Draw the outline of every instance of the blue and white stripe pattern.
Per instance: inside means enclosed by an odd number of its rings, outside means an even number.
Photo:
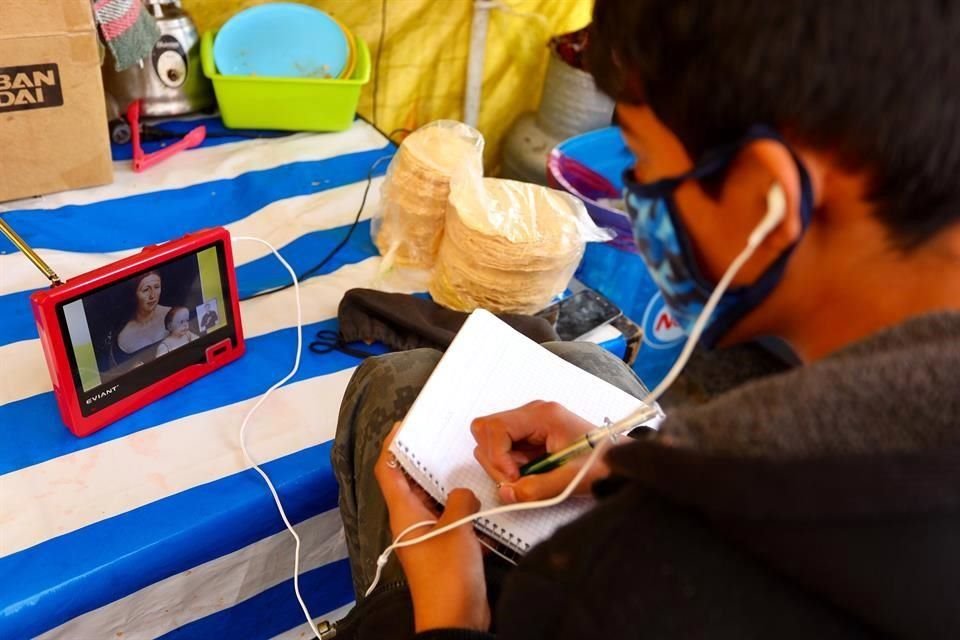
[[[292,543],[260,478],[245,469],[236,439],[240,421],[252,402],[291,367],[295,345],[293,290],[242,303],[241,312],[248,341],[248,353],[237,362],[83,440],[70,435],[60,421],[29,306],[29,293],[46,285],[43,278],[5,239],[0,242],[0,544],[0,638],[119,638],[268,637],[299,634],[303,621],[292,591]],[[59,194],[3,205],[0,213],[65,279],[198,228],[224,224],[233,234],[262,237],[275,245],[299,272],[314,264],[342,239],[357,210],[371,164],[394,149],[375,128],[359,120],[348,132],[322,135],[298,134],[267,139],[212,138],[203,148],[181,154],[143,174],[133,174],[118,149],[115,183],[101,188]],[[250,426],[247,443],[273,479],[291,517],[304,536],[303,592],[316,616],[345,607],[353,598],[329,455],[340,398],[357,360],[337,352],[323,356],[305,355],[299,374],[272,397]],[[370,285],[410,292],[424,291],[423,283],[395,275],[388,284],[378,280],[379,261],[365,221],[325,270],[303,283],[305,335],[334,326],[337,304],[347,288]],[[288,277],[274,257],[253,242],[234,245],[241,295],[285,283]],[[376,209],[381,177],[374,178],[364,217]]]
[[[0,640],[27,638],[302,638],[307,630],[292,589],[292,542],[261,479],[246,468],[238,444],[239,425],[252,403],[291,367],[295,346],[295,309],[292,289],[240,303],[248,350],[241,359],[84,439],[74,438],[60,421],[29,305],[29,293],[47,285],[43,276],[4,239],[0,238],[0,580]],[[314,265],[342,239],[358,210],[371,164],[395,149],[377,130],[359,119],[349,131],[331,134],[292,134],[266,138],[210,137],[202,148],[183,153],[143,174],[131,173],[126,149],[114,149],[116,180],[107,186],[0,205],[2,216],[66,279],[201,227],[224,225],[235,235],[256,236],[275,244],[298,273]],[[298,374],[273,395],[248,427],[247,444],[252,455],[265,466],[303,540],[301,588],[313,615],[339,618],[354,599],[329,456],[341,396],[358,360],[337,352],[324,355],[305,354]],[[379,257],[369,238],[369,217],[377,208],[380,184],[388,162],[380,162],[359,229],[324,270],[302,283],[304,336],[336,327],[336,308],[345,290],[360,286],[412,293],[426,291],[422,274],[397,272],[381,277]],[[257,243],[236,243],[234,252],[241,296],[286,283],[288,275],[269,252]],[[213,132],[224,131],[217,119],[202,121]],[[197,122],[178,122],[165,127],[186,129]]]

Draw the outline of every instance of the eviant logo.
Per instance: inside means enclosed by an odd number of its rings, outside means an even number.
[[[113,385],[115,386],[106,389],[88,398],[85,402],[88,405],[98,401],[108,396],[113,393],[118,389],[119,385]]]
[[[0,67],[0,113],[24,110],[54,107],[63,105],[63,95],[58,66],[54,64],[41,64],[28,66],[8,67]]]

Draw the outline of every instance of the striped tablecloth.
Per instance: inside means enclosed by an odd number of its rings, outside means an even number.
[[[75,438],[61,424],[29,306],[28,293],[47,285],[41,274],[0,237],[0,638],[300,638],[309,634],[292,592],[292,542],[261,479],[246,468],[237,443],[240,421],[253,402],[292,366],[295,346],[295,309],[292,289],[240,303],[248,353],[236,362],[84,439]],[[267,137],[211,137],[202,148],[183,153],[139,175],[129,170],[129,149],[115,148],[115,181],[111,185],[0,205],[0,214],[66,279],[200,227],[224,225],[235,235],[262,237],[278,247],[299,273],[312,266],[343,238],[358,209],[369,169],[376,159],[393,154],[394,148],[375,128],[359,119],[349,131],[324,135],[300,134]],[[263,462],[303,539],[302,588],[313,615],[338,615],[353,599],[329,453],[342,393],[358,360],[336,352],[320,356],[306,352],[297,376],[275,393],[248,428],[251,455]],[[334,260],[302,285],[305,336],[335,327],[336,308],[345,290],[362,285],[407,292],[423,292],[423,281],[400,274],[378,279],[380,259],[369,238],[369,214],[375,212],[386,161],[379,163],[360,226]],[[240,297],[287,282],[287,273],[266,249],[255,242],[234,244]],[[218,119],[205,120],[211,131],[224,133]],[[182,131],[195,123],[175,122],[165,126]]]
[[[295,313],[292,289],[240,304],[248,351],[239,361],[84,439],[75,438],[61,424],[29,306],[28,293],[46,285],[42,276],[4,240],[0,241],[0,638],[270,637],[287,633],[296,638],[306,630],[292,592],[292,543],[260,478],[245,468],[236,440],[241,418],[252,402],[293,365]],[[299,272],[313,265],[343,237],[359,206],[368,170],[375,160],[394,151],[392,145],[371,126],[359,120],[348,132],[322,135],[297,134],[267,139],[211,138],[203,148],[184,153],[137,176],[118,148],[114,184],[3,205],[0,213],[65,279],[195,229],[223,224],[234,234],[261,237],[276,245]],[[306,352],[299,374],[275,394],[250,426],[248,440],[252,454],[266,465],[294,522],[303,533],[303,590],[315,616],[335,610],[353,601],[329,455],[341,394],[358,360],[336,353],[318,357]],[[366,221],[325,270],[303,283],[305,335],[334,326],[337,304],[346,289],[374,284],[379,264]],[[254,243],[236,243],[235,250],[240,296],[286,282],[289,276],[264,247]],[[372,185],[364,217],[376,209],[381,176]],[[423,287],[400,281],[392,289],[418,292]]]

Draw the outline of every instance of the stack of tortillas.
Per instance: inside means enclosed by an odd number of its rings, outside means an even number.
[[[493,178],[481,178],[465,174],[455,179],[451,189],[445,229],[429,290],[435,301],[449,308],[466,311],[482,308],[496,312],[533,313],[547,306],[554,297],[565,289],[583,254],[586,239],[602,239],[601,232],[590,223],[583,203],[569,194],[537,185]]]
[[[415,131],[405,139],[391,162],[381,191],[382,213],[373,234],[375,242],[382,255],[389,256],[399,265],[422,267],[432,267],[442,237],[452,174],[458,168],[468,164],[478,172],[482,172],[482,156],[483,138],[479,132],[465,124],[453,121],[436,121]]]

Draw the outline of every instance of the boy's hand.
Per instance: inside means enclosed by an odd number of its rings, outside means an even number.
[[[470,428],[478,445],[473,452],[477,460],[490,476],[500,485],[498,490],[501,501],[505,503],[524,502],[551,498],[561,493],[577,473],[588,457],[583,456],[549,472],[520,477],[518,467],[545,454],[560,450],[597,427],[554,402],[535,401],[519,408],[474,420]],[[587,494],[595,481],[609,475],[609,470],[601,457],[593,466],[576,489],[577,494]]]
[[[410,589],[414,607],[416,632],[444,628],[461,628],[485,631],[489,628],[490,618],[481,548],[472,524],[468,522],[452,531],[427,541],[396,550]],[[415,538],[476,512],[480,505],[473,493],[465,489],[456,489],[450,493],[444,511],[438,518],[426,505],[423,498],[407,478],[388,449],[399,427],[398,422],[385,440],[375,468],[375,474],[389,511],[390,525],[394,538],[411,525],[422,521],[437,520],[436,524],[418,528],[407,534],[404,539]]]

